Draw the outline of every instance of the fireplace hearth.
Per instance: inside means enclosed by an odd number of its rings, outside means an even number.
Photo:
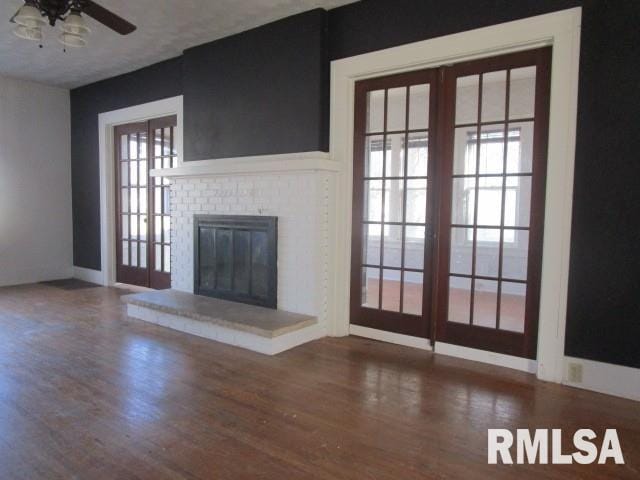
[[[228,215],[194,215],[194,290],[195,294],[277,309],[277,217],[263,216]]]

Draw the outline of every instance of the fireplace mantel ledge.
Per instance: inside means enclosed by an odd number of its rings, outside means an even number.
[[[312,171],[320,171],[337,172],[341,169],[339,163],[331,159],[330,154],[323,152],[306,152],[298,153],[227,158],[186,162],[175,168],[167,169],[154,169],[150,171],[151,176],[158,177],[177,178],[226,175],[244,175]]]

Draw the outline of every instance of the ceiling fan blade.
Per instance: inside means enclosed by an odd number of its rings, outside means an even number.
[[[129,22],[110,11],[90,0],[83,2],[82,12],[111,29],[122,35],[126,35],[131,33],[136,30],[137,27]]]
[[[20,12],[21,9],[17,9],[19,10],[10,18],[10,23],[16,23],[15,20],[15,19]]]

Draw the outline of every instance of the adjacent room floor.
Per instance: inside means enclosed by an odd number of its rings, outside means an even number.
[[[640,478],[640,403],[538,381],[531,375],[359,338],[326,338],[272,358],[127,318],[119,297],[129,291],[67,282],[0,288],[0,479],[174,479],[316,479],[535,478]],[[604,428],[617,428],[627,465],[581,466],[487,466],[487,428],[564,428],[564,450],[572,452],[571,437],[577,428],[593,428],[601,438]]]

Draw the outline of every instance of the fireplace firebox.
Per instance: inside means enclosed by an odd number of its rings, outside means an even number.
[[[263,216],[209,215],[195,215],[194,220],[194,294],[213,297],[277,309],[277,217]]]

